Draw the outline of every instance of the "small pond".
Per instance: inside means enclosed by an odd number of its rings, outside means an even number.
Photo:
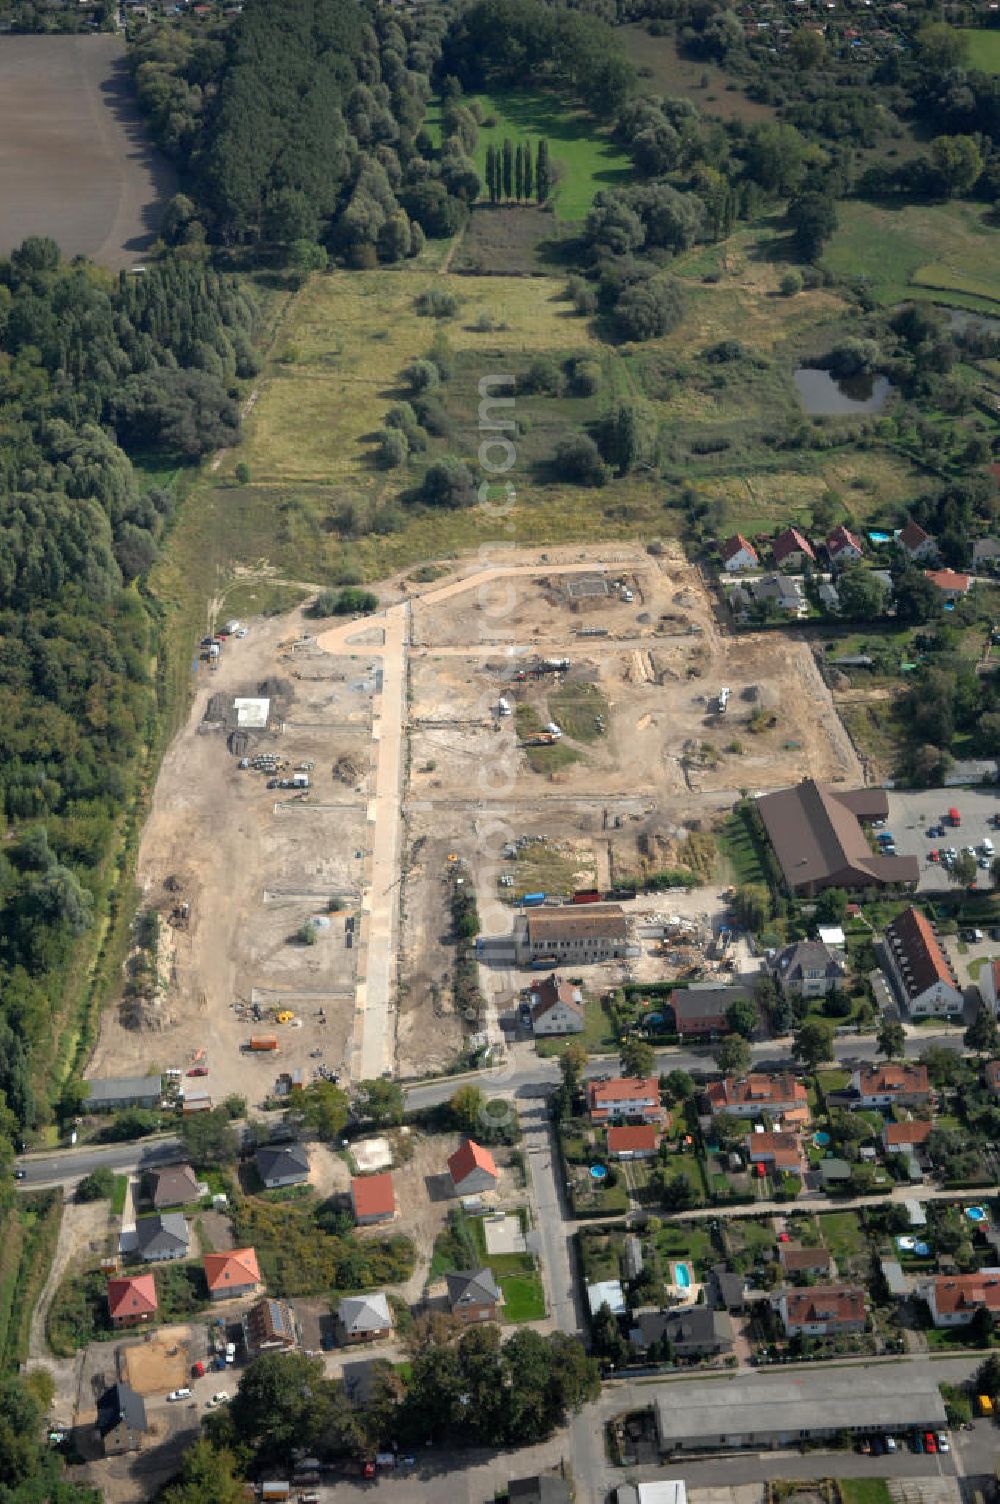
[[[887,401],[893,385],[884,375],[864,374],[837,380],[828,371],[815,368],[799,367],[793,373],[794,383],[803,406],[808,414],[816,416],[835,416],[882,411]]]
[[[1000,318],[983,315],[968,310],[956,309],[946,309],[948,329],[963,332],[967,329],[980,327],[989,334],[1000,335]]]

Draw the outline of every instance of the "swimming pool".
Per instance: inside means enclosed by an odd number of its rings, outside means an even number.
[[[813,1134],[813,1142],[815,1146],[820,1148],[827,1147],[831,1141],[831,1135],[825,1131],[819,1130]]]
[[[975,1223],[981,1223],[985,1221],[987,1217],[986,1209],[981,1206],[976,1205],[966,1208],[966,1217],[971,1221]]]
[[[690,1269],[688,1265],[684,1263],[676,1263],[673,1267],[674,1282],[675,1286],[681,1289],[689,1289],[692,1282]]]
[[[891,535],[880,531],[869,531],[868,537],[871,542],[875,544],[884,544],[892,542]]]

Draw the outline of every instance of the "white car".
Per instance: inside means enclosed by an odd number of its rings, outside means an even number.
[[[886,1450],[888,1454],[893,1454],[897,1452],[897,1444],[895,1438],[892,1436],[886,1436]]]
[[[220,1405],[226,1403],[230,1400],[230,1396],[228,1392],[224,1391],[220,1391],[213,1395],[208,1404],[210,1409]]]
[[[169,1393],[167,1397],[168,1401],[179,1401],[191,1398],[192,1394],[192,1390],[188,1387],[181,1387]]]
[[[938,1432],[937,1439],[939,1453],[946,1454],[950,1452],[950,1444],[947,1437],[944,1432]]]

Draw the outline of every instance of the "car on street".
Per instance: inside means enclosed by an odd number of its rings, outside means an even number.
[[[167,1397],[168,1401],[175,1402],[191,1398],[192,1394],[192,1390],[188,1387],[181,1387],[169,1393]]]
[[[20,1180],[26,1179],[27,1171],[19,1168],[14,1170],[13,1174],[15,1179]]]

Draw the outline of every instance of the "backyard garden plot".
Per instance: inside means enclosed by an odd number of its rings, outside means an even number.
[[[967,29],[960,33],[964,39],[968,63],[971,68],[990,73],[1000,73],[1000,30],[992,29]]]

